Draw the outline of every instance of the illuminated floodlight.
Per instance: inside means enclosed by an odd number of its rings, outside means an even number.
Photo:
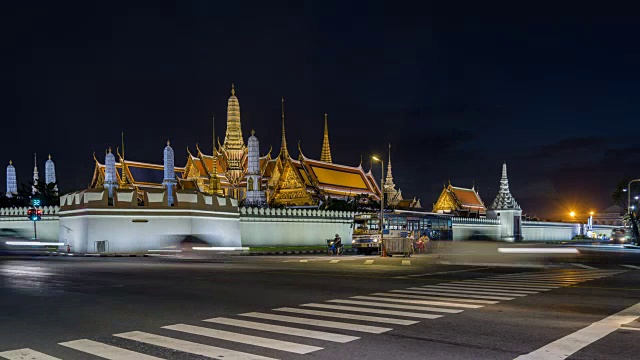
[[[378,157],[374,156],[372,156],[372,159],[376,161],[381,161]]]
[[[572,211],[568,214],[572,217],[575,217],[575,212]]]

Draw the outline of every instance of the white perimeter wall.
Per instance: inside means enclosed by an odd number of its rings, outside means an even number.
[[[336,233],[342,238],[343,244],[348,245],[351,241],[353,230],[353,212],[298,209],[273,209],[241,208],[240,229],[243,246],[280,246],[284,245],[295,246],[326,246],[326,240],[334,237]]]
[[[576,235],[580,234],[580,224],[574,223],[535,222],[534,221],[522,221],[522,233],[524,241],[551,241],[564,240],[562,241],[570,240]]]
[[[29,208],[25,207],[23,208],[4,208],[0,209],[0,229],[11,229],[16,231],[22,236],[26,238],[34,238],[34,229],[33,222],[27,218],[27,211]],[[53,207],[46,206],[39,209],[44,213],[41,217],[41,221],[37,222],[37,238],[41,240],[52,241],[58,241],[59,226],[58,215],[59,208],[57,206]]]
[[[501,228],[500,221],[492,219],[462,218],[453,218],[452,222],[453,240],[455,241],[470,240],[498,240],[501,236]]]
[[[71,250],[75,252],[96,252],[96,241],[108,241],[107,252],[115,253],[145,252],[176,245],[189,234],[204,240],[212,246],[222,246],[239,247],[241,243],[238,216],[226,217],[203,216],[203,214],[167,215],[162,215],[162,211],[149,211],[144,215],[126,215],[126,211],[119,209],[117,215],[103,215],[79,214],[61,217],[59,234],[61,242],[71,244]]]

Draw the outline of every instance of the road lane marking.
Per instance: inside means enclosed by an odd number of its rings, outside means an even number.
[[[486,279],[481,280],[487,282],[494,282],[492,283],[499,282],[504,284],[523,285],[540,286],[551,287],[555,286],[560,287],[574,284],[577,282],[563,283],[550,282],[538,281],[518,280]],[[467,281],[473,281],[472,279]]]
[[[630,265],[621,265],[621,266],[633,269],[640,270],[640,266]]]
[[[436,301],[423,300],[409,299],[387,298],[374,297],[382,293],[374,293],[375,296],[355,296],[350,298],[364,300],[381,301],[403,303],[409,304],[428,305],[441,306],[456,307],[473,309],[474,308],[480,308],[485,305],[472,304],[466,303],[459,303]]]
[[[305,259],[306,260],[299,260],[300,263],[306,263],[309,261]]]
[[[548,291],[553,289],[545,288],[534,288],[516,287],[512,287],[500,285],[484,284],[465,283],[459,282],[454,282],[452,283],[444,283],[439,285],[449,285],[449,284],[457,286],[455,287],[473,288],[477,288],[496,289],[513,291],[520,292],[533,292]]]
[[[565,359],[575,353],[587,346],[601,339],[620,328],[623,325],[634,321],[640,317],[640,302],[630,307],[577,331],[528,354],[520,356],[515,360],[556,360]]]
[[[0,352],[0,357],[2,357],[11,360],[61,360],[61,359],[44,354],[34,350],[27,348],[22,349],[14,350],[11,351]]]
[[[328,263],[334,264],[338,263],[340,260],[332,260]]]
[[[492,300],[513,300],[513,297],[501,296],[475,295],[477,294],[462,294],[436,291],[428,289],[420,288],[413,287],[408,290],[417,290],[426,295],[439,295],[452,297],[453,296],[463,298],[472,298]]]
[[[449,283],[438,284],[440,286],[453,289],[462,290],[467,290],[486,291],[493,292],[511,294],[509,293],[522,294],[536,294],[540,292],[536,291],[526,290],[504,289],[497,288],[489,285],[461,285]]]
[[[405,298],[422,299],[442,301],[450,301],[470,303],[485,304],[498,304],[499,301],[484,300],[472,299],[466,299],[451,297],[441,297],[433,296],[413,295],[416,294],[423,294],[419,291],[403,290],[393,290],[388,293],[377,293],[381,296],[396,297]]]
[[[621,330],[625,330],[640,331],[640,328],[634,327],[621,326],[620,328]]]
[[[85,339],[78,340],[61,343],[59,345],[67,347],[99,357],[112,360],[161,360],[162,358],[151,356],[125,349],[97,342]]]
[[[457,293],[468,294],[491,295],[504,296],[519,297],[523,297],[528,295],[526,294],[510,293],[485,291],[467,290],[457,289],[453,289],[442,286],[432,286],[428,285],[426,286],[422,286],[422,288],[444,292]]]
[[[560,276],[538,277],[491,277],[491,279],[512,280],[520,280],[543,281],[588,281],[605,277],[607,277],[610,275],[604,275],[600,276]]]
[[[238,315],[260,319],[286,322],[323,327],[346,330],[377,334],[379,334],[393,330],[392,328],[388,328],[373,326],[348,323],[313,319],[296,317],[255,312],[251,312]]]
[[[175,324],[177,325],[164,326],[163,328],[207,337],[246,344],[299,354],[305,354],[320,350],[324,348],[267,338],[231,332],[208,328],[183,324]]]
[[[208,322],[226,325],[258,330],[282,334],[322,340],[341,343],[345,343],[359,339],[359,337],[344,335],[320,331],[310,330],[270,324],[220,317],[219,317],[205,320],[203,321]]]
[[[137,331],[118,334],[114,334],[113,336],[170,349],[219,359],[254,360],[274,360],[274,359],[257,355],[206,345],[168,337]]]
[[[524,283],[520,284],[520,283],[516,284],[509,282],[494,280],[496,281],[490,280],[464,280],[458,283],[471,284],[479,284],[494,285],[498,285],[504,287],[530,288],[538,290],[542,289],[546,289],[550,290],[555,289],[562,287],[558,285],[533,285]]]
[[[307,303],[309,304],[302,304],[301,306],[336,310],[358,312],[378,314],[401,316],[408,317],[424,319],[434,319],[442,317],[444,315],[439,315],[420,313],[389,310],[369,308],[364,308],[329,304]]]
[[[576,263],[571,263],[571,265],[575,265],[574,266],[586,269],[593,269],[595,270],[599,268],[589,266],[587,265]]]
[[[459,270],[447,271],[431,273],[419,274],[408,275],[404,276],[398,276],[393,278],[399,279],[415,277],[422,277],[435,275],[439,275],[453,273],[468,272],[473,271],[477,271],[486,269],[490,269],[492,267],[483,267],[479,268],[467,269]]]
[[[364,263],[364,265],[370,265],[374,263],[374,260],[366,260]]]
[[[571,270],[559,272],[537,272],[515,273],[496,275],[502,277],[511,277],[528,276],[532,277],[539,276],[583,276],[606,275],[611,275],[623,272],[622,270],[600,270],[596,271],[580,270]]]
[[[389,318],[374,316],[359,315],[334,312],[320,311],[316,310],[293,308],[283,307],[285,308],[281,308],[273,309],[275,311],[289,312],[290,313],[311,315],[327,317],[346,319],[360,320],[364,321],[385,323],[401,325],[413,325],[418,323],[418,321],[399,319]]]
[[[437,312],[446,313],[459,313],[463,311],[463,310],[454,309],[438,308],[419,306],[380,303],[363,301],[349,300],[337,299],[326,301],[328,302],[354,305],[369,306],[388,308],[401,309],[413,310],[422,311]]]
[[[402,265],[405,266],[409,266],[411,265],[411,261],[409,260],[402,260]]]

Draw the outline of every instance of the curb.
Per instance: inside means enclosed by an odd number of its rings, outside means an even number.
[[[273,252],[248,252],[247,254],[243,254],[243,255],[250,256],[257,256],[280,255],[285,255],[308,254],[325,254],[328,252],[325,250],[310,250],[308,251],[283,251],[277,252],[279,251]],[[345,250],[344,253],[351,253],[356,252],[356,250]]]
[[[85,253],[49,253],[48,256],[61,256],[84,257],[149,257],[149,255],[147,254],[105,254]]]

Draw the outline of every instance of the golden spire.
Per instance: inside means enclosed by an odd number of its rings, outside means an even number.
[[[11,161],[10,159],[9,164],[12,165],[12,160]]]
[[[51,161],[51,157],[52,158],[50,154],[48,156],[49,161],[50,159]]]
[[[170,140],[167,140],[167,146],[170,146]]]
[[[123,151],[121,156],[122,174],[121,179],[120,188],[128,188],[127,181],[125,158],[124,133],[122,130],[121,137],[121,143]]]
[[[320,161],[326,162],[328,163],[332,163],[332,159],[331,154],[329,142],[328,127],[327,114],[325,114],[324,117],[325,122],[324,123],[324,133],[322,149]]]
[[[232,84],[232,88],[231,92],[232,96],[235,96],[235,87],[233,82]]]
[[[282,126],[282,136],[281,145],[280,156],[285,157],[289,157],[289,153],[288,152],[286,139],[285,124],[284,102],[284,97],[282,97]]]
[[[213,145],[212,154],[212,169],[210,173],[210,179],[209,190],[210,194],[222,195],[222,190],[220,185],[220,181],[217,174],[217,156],[215,143],[216,139],[215,134],[215,116],[212,116],[212,147]],[[236,93],[235,92],[234,88],[232,83],[232,94]]]

